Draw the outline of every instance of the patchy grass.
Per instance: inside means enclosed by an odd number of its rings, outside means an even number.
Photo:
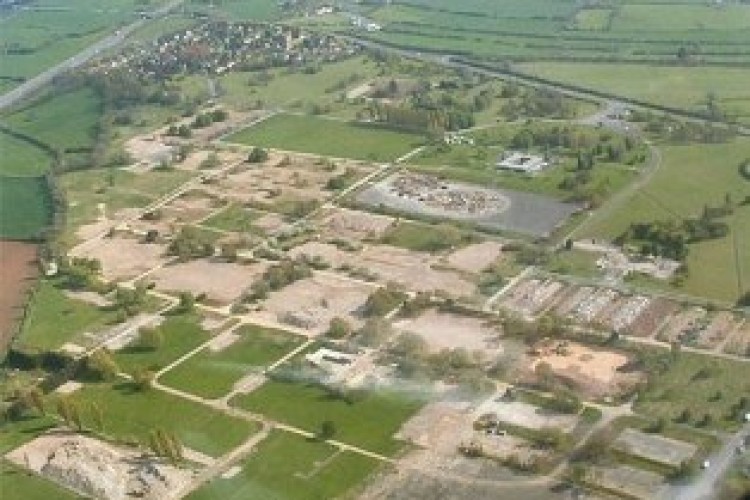
[[[740,398],[750,392],[750,380],[746,375],[750,372],[746,363],[722,359],[704,355],[682,352],[669,366],[665,372],[654,375],[644,394],[636,401],[636,411],[651,418],[663,417],[670,421],[676,421],[684,410],[688,410],[690,414],[689,424],[694,425],[707,414],[712,418],[706,429],[731,430],[737,429],[741,423],[739,411],[732,411]]]
[[[323,421],[333,421],[336,431],[333,438],[371,451],[388,455],[392,455],[402,449],[404,444],[393,439],[393,435],[407,419],[419,409],[423,402],[416,396],[402,393],[376,392],[365,392],[358,394],[349,402],[336,397],[315,383],[291,382],[271,380],[249,394],[238,396],[231,401],[233,405],[261,414],[282,422],[313,432],[319,432]]]
[[[279,114],[264,121],[259,124],[231,135],[225,140],[250,145],[327,156],[384,162],[392,161],[423,144],[424,137],[419,134],[396,130],[374,125],[310,116]]]
[[[229,392],[234,384],[246,374],[259,372],[301,344],[301,338],[279,330],[273,330],[253,325],[246,325],[233,332],[241,336],[235,342],[219,351],[215,352],[208,348],[193,356],[165,374],[161,379],[162,383],[206,398],[217,398]]]
[[[229,479],[216,478],[189,496],[190,500],[216,499],[241,500],[252,498],[262,498],[268,500],[301,500],[339,498],[352,492],[364,479],[380,466],[376,460],[349,452],[342,452],[327,444],[280,431],[274,431],[259,444],[256,451],[243,463],[241,472]]]
[[[246,208],[237,204],[231,204],[218,213],[212,216],[200,225],[204,226],[230,232],[253,232],[258,230],[253,228],[253,222],[262,216],[262,214],[254,210]]]
[[[80,498],[79,496],[44,478],[20,468],[5,460],[0,460],[0,497],[4,500],[47,500],[51,499],[62,500],[69,500]]]
[[[406,222],[402,221],[388,229],[381,239],[382,243],[415,251],[430,252],[436,252],[466,245],[472,242],[474,238],[471,234],[448,224],[432,225],[414,222]]]
[[[64,292],[56,287],[49,281],[42,281],[30,302],[27,316],[22,327],[21,335],[17,338],[16,343],[18,347],[42,351],[58,349],[67,342],[73,341],[75,337],[84,333],[96,331],[114,323],[117,314],[113,311],[109,311],[87,303],[67,297]]]

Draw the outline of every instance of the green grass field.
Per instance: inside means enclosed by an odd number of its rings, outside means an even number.
[[[588,9],[583,9],[578,12],[575,17],[575,25],[576,29],[587,31],[600,31],[608,28],[612,13],[612,9],[598,8],[592,8]]]
[[[4,500],[69,500],[81,498],[79,496],[39,476],[21,469],[5,460],[0,460],[0,497]]]
[[[683,31],[696,30],[700,31],[717,30],[742,30],[750,27],[750,6],[733,4],[712,6],[708,5],[686,5],[652,4],[644,3],[642,4],[624,4],[611,28],[615,31]]]
[[[262,147],[266,147],[326,156],[385,162],[392,161],[414,149],[423,143],[424,138],[417,134],[393,130],[376,126],[310,116],[282,114],[272,117],[257,125],[227,137],[227,141]]]
[[[15,239],[31,239],[39,237],[52,221],[52,202],[46,181],[43,177],[6,177],[0,176],[0,238]]]
[[[578,236],[610,239],[622,234],[632,223],[700,216],[705,205],[719,206],[728,194],[739,203],[750,191],[750,183],[739,175],[738,165],[750,156],[750,140],[739,139],[727,144],[674,146],[662,146],[662,165],[646,186],[628,199],[625,203],[603,217],[594,219]],[[734,216],[726,220],[730,225],[732,233],[729,237],[706,241],[691,245],[687,262],[691,271],[680,291],[696,295],[731,302],[735,301],[741,292],[750,286],[747,265],[750,260],[750,234],[747,220],[750,215],[750,205],[737,208]],[[738,276],[744,281],[738,284]]]
[[[342,452],[327,444],[280,431],[274,431],[258,445],[257,449],[242,465],[242,471],[230,479],[216,478],[187,497],[191,500],[217,499],[232,500],[261,499],[266,500],[325,500],[342,497],[349,493],[380,466],[376,460],[349,452]]]
[[[4,133],[0,132],[0,150],[2,154],[0,157],[0,175],[5,176],[37,176],[45,174],[49,168],[51,161],[50,157],[42,150],[35,146],[27,142]]]
[[[696,67],[580,63],[534,62],[518,65],[517,69],[530,74],[552,80],[576,85],[648,102],[693,111],[704,111],[708,93],[714,94],[722,110],[728,116],[750,124],[750,87],[746,83],[750,77],[750,69],[742,68],[700,66]]]
[[[407,419],[419,409],[422,403],[417,397],[402,393],[368,392],[350,403],[330,396],[328,392],[314,384],[277,381],[267,382],[251,393],[234,398],[231,403],[236,406],[265,415],[273,419],[313,432],[319,431],[322,423],[328,420],[332,421],[336,427],[335,439],[379,453],[392,455],[402,449],[404,444],[393,439],[393,435]]]
[[[69,297],[61,290],[48,281],[41,281],[39,286],[30,303],[28,315],[22,327],[22,332],[16,341],[18,347],[42,350],[54,350],[58,349],[67,342],[73,341],[78,336],[86,332],[94,332],[114,323],[116,313],[112,311],[106,311],[95,306]]]
[[[381,239],[381,243],[408,249],[409,250],[425,252],[435,252],[465,245],[471,241],[471,235],[468,233],[448,224],[438,225],[432,225],[416,222],[402,221],[388,229]]]
[[[207,398],[217,398],[228,393],[234,384],[248,373],[259,372],[301,344],[300,338],[286,332],[250,325],[246,325],[234,331],[241,337],[220,351],[213,351],[209,348],[202,351],[168,372],[161,378],[161,382],[169,386]]]
[[[191,402],[153,389],[144,392],[135,390],[129,382],[111,384],[87,385],[70,397],[80,406],[84,425],[93,425],[90,412],[90,404],[96,402],[104,411],[104,433],[122,440],[144,443],[152,429],[163,429],[175,433],[185,446],[215,457],[225,453],[239,445],[253,433],[259,430],[258,424],[225,415],[200,404]]]
[[[740,415],[735,412],[730,416],[730,411],[740,398],[750,392],[750,380],[747,376],[748,370],[746,363],[727,360],[692,353],[682,352],[665,373],[656,375],[643,396],[638,398],[635,411],[652,419],[664,417],[669,420],[675,420],[686,408],[691,414],[691,424],[701,420],[706,413],[711,416],[712,420],[708,428],[725,430],[736,429],[741,425]],[[706,370],[707,376],[698,375],[700,370]]]
[[[80,90],[51,96],[43,99],[29,107],[6,117],[4,121],[13,129],[31,136],[51,146],[62,150],[92,147],[95,136],[95,129],[102,111],[100,100],[93,90],[86,88]]]
[[[199,323],[199,318],[191,314],[168,317],[162,324],[156,327],[162,337],[162,345],[153,350],[145,349],[138,345],[137,337],[132,344],[117,352],[115,358],[121,370],[128,372],[138,368],[146,368],[157,371],[197,347],[210,338],[209,333],[202,329]]]
[[[254,228],[252,223],[263,215],[262,213],[236,204],[231,204],[221,211],[211,217],[200,225],[218,229],[225,231],[238,232],[260,232],[259,228]]]

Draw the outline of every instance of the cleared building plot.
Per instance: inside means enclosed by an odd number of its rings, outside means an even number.
[[[323,236],[331,238],[345,238],[360,241],[366,239],[376,240],[381,238],[392,225],[396,221],[393,217],[337,207],[328,211],[322,218],[320,224]]]
[[[356,162],[342,162],[330,163],[303,156],[272,154],[268,161],[259,165],[245,164],[222,176],[214,182],[204,186],[204,190],[215,196],[240,204],[251,205],[286,214],[292,210],[295,203],[322,202],[332,194],[327,185],[333,179],[346,174],[351,180],[365,175],[371,168]]]
[[[586,477],[587,482],[604,489],[626,497],[647,500],[663,497],[668,487],[663,477],[657,473],[624,465],[618,465],[609,467],[591,467],[588,471]]]
[[[445,349],[464,348],[471,351],[481,351],[491,356],[499,354],[503,352],[502,344],[497,331],[480,318],[440,312],[434,309],[430,309],[416,318],[401,320],[395,323],[394,327],[399,330],[416,334],[425,340],[432,351],[438,351]]]
[[[534,317],[543,312],[560,297],[566,293],[567,287],[565,284],[559,281],[548,279],[531,279],[527,280],[522,280],[509,290],[502,302],[503,307],[530,317]]]
[[[657,337],[660,340],[666,342],[685,342],[696,336],[698,331],[702,330],[707,323],[707,317],[708,313],[705,308],[697,307],[691,307],[676,314],[672,318],[659,333]]]
[[[398,174],[389,177],[359,193],[356,198],[359,203],[372,207],[384,206],[403,213],[468,222],[487,229],[508,231],[536,236],[548,236],[571,215],[582,209],[580,205],[562,202],[540,195],[501,189],[490,189],[475,185],[441,180],[435,177],[423,175],[406,175]]]
[[[446,263],[451,267],[461,271],[472,273],[478,273],[486,269],[498,260],[502,255],[502,244],[496,242],[489,241],[481,243],[472,244],[457,250],[446,257]]]
[[[459,273],[453,271],[432,269],[433,258],[425,254],[387,245],[372,245],[364,248],[361,253],[357,255],[355,265],[368,270],[376,276],[381,283],[394,282],[413,292],[441,290],[458,297],[472,296],[476,291],[476,284],[462,277]]]
[[[42,435],[7,454],[6,458],[16,464],[87,497],[121,500],[134,497],[154,500],[168,497],[169,493],[185,487],[194,474],[191,470],[179,468],[152,457],[145,456],[137,449],[116,447],[111,444],[86,436],[58,430]]]
[[[628,356],[615,351],[591,348],[584,345],[572,342],[547,339],[537,343],[532,349],[526,376],[534,381],[541,370],[540,366],[544,366],[544,371],[548,371],[553,375],[575,386],[586,395],[596,398],[616,395],[628,392],[643,378],[643,374],[639,372],[623,372],[619,370],[629,362]]]
[[[745,319],[745,321],[731,336],[727,341],[724,347],[724,352],[741,356],[750,357],[750,320]]]
[[[266,263],[257,263],[244,265],[209,259],[200,259],[163,266],[148,276],[148,280],[155,283],[157,289],[169,292],[176,292],[187,291],[196,295],[205,294],[208,301],[221,305],[227,305],[239,299],[243,293],[256,279],[260,278],[267,267]]]
[[[574,415],[557,413],[526,402],[511,400],[507,400],[504,395],[496,395],[480,404],[474,413],[476,419],[485,415],[490,415],[502,425],[502,423],[533,430],[538,430],[546,428],[554,428],[566,432],[571,432],[578,422],[578,417]]]
[[[656,434],[648,434],[632,428],[623,430],[613,444],[615,449],[624,453],[645,459],[650,461],[675,467],[679,466],[684,462],[691,459],[696,453],[698,449],[694,444],[661,436]]]
[[[717,347],[736,329],[741,325],[743,319],[736,317],[733,313],[726,311],[722,311],[713,315],[709,321],[703,329],[697,333],[697,336],[694,342],[697,347],[709,349],[713,349]]]
[[[338,317],[346,319],[355,327],[363,323],[361,311],[370,294],[376,289],[376,285],[370,285],[327,273],[317,273],[312,277],[295,282],[278,291],[271,293],[269,297],[261,303],[261,309],[251,314],[252,319],[256,317],[265,322],[281,326],[288,325],[316,334],[321,334],[327,330],[332,319]]]
[[[337,268],[343,265],[348,265],[354,258],[356,254],[342,250],[332,244],[315,241],[309,241],[292,249],[287,253],[291,258],[296,259],[301,257],[305,257],[311,259],[319,259],[328,264],[333,268]]]
[[[118,281],[132,279],[146,272],[167,262],[166,250],[164,245],[149,243],[144,243],[133,237],[121,236],[101,239],[97,244],[83,247],[80,251],[71,252],[71,256],[98,259],[102,264],[102,274],[105,279],[111,281]]]
[[[640,337],[650,337],[656,334],[669,318],[679,310],[679,305],[672,301],[661,298],[651,298],[648,305],[642,311],[625,329],[625,333]]]
[[[173,223],[186,224],[196,222],[205,218],[222,206],[222,202],[215,195],[211,195],[201,190],[191,190],[173,200],[158,211],[159,219],[163,219]]]

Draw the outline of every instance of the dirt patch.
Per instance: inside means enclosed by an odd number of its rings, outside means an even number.
[[[102,274],[105,279],[113,281],[128,280],[136,277],[150,270],[167,262],[164,245],[142,242],[134,238],[116,236],[103,239],[95,245],[83,247],[83,250],[72,252],[72,256],[98,259],[102,265]]]
[[[23,313],[23,307],[26,301],[27,293],[31,288],[38,273],[38,266],[36,261],[37,253],[36,245],[20,242],[0,241],[0,287],[0,353],[4,353],[12,338],[15,326]]]
[[[527,375],[534,380],[548,372],[591,397],[598,398],[618,395],[629,392],[643,377],[641,372],[624,372],[620,370],[629,362],[628,356],[618,352],[592,348],[578,343],[545,339],[535,345],[531,352]]]
[[[228,331],[219,335],[212,340],[208,346],[208,349],[213,353],[220,352],[226,349],[232,345],[238,340],[243,337],[241,335],[232,331]]]
[[[499,422],[534,430],[539,430],[545,428],[554,428],[566,432],[571,432],[578,422],[578,417],[575,415],[556,413],[522,401],[508,401],[502,396],[494,396],[481,404],[474,413],[476,417],[488,414],[492,414]]]
[[[266,322],[274,323],[283,326],[288,324],[314,334],[319,334],[327,331],[331,319],[341,317],[349,321],[354,327],[363,325],[361,310],[370,294],[375,290],[375,286],[351,280],[328,273],[316,273],[313,277],[298,281],[272,294],[262,304],[262,310],[251,314]]]
[[[432,269],[432,257],[420,253],[386,245],[373,245],[365,248],[356,258],[356,265],[373,272],[381,283],[394,282],[413,292],[441,290],[458,297],[472,296],[476,291],[476,285],[462,277],[459,273],[452,271]]]
[[[393,224],[395,219],[388,216],[375,214],[342,208],[335,208],[324,216],[321,225],[325,237],[332,238],[343,238],[352,239],[360,241],[366,239],[380,239]]]
[[[634,498],[646,500],[657,498],[663,498],[667,486],[663,477],[653,472],[624,465],[619,465],[610,467],[591,467],[586,476],[586,481],[590,483],[628,498]]]
[[[168,265],[157,270],[148,277],[149,281],[155,282],[158,289],[171,292],[187,291],[196,295],[205,294],[209,301],[222,305],[227,305],[239,299],[243,293],[254,281],[260,277],[267,267],[266,263],[259,263],[244,265],[208,259],[200,259],[187,262]]]
[[[495,242],[488,241],[483,243],[474,244],[464,247],[454,252],[447,257],[446,261],[448,265],[458,270],[473,273],[479,273],[497,261],[501,254],[502,248],[502,244]]]
[[[73,393],[77,391],[83,387],[82,383],[74,381],[68,381],[56,388],[54,392],[58,394],[68,395]]]
[[[724,348],[724,352],[746,357],[750,357],[750,320],[746,319],[743,325],[736,329],[736,330],[727,341]]]
[[[691,443],[668,438],[654,434],[649,434],[629,428],[623,430],[613,444],[613,447],[625,453],[646,459],[650,461],[677,467],[684,462],[691,459],[697,453],[697,446]]]
[[[464,348],[473,351],[481,351],[489,355],[496,355],[502,353],[503,349],[497,331],[482,320],[478,318],[467,316],[461,316],[450,313],[444,313],[431,309],[416,318],[398,321],[393,325],[397,329],[414,333],[425,339],[431,350],[436,351],[444,349]]]
[[[209,195],[201,190],[191,190],[175,199],[160,209],[160,214],[162,218],[172,224],[187,224],[199,221],[207,217],[223,205],[216,196]]]
[[[315,241],[311,241],[298,246],[289,251],[289,256],[296,259],[303,256],[309,258],[319,258],[334,268],[349,264],[352,260],[352,253],[341,250],[336,246],[328,243],[324,243]]]
[[[168,497],[169,493],[184,488],[192,476],[192,472],[169,465],[131,449],[120,448],[90,437],[59,431],[42,435],[9,453],[6,457],[17,465],[27,468],[86,497],[105,498],[112,500],[131,498],[157,499]]]

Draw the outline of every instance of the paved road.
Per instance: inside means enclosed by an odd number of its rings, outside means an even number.
[[[42,88],[50,83],[57,77],[68,71],[82,66],[102,52],[113,48],[119,45],[133,32],[154,19],[164,16],[171,10],[181,4],[185,0],[172,0],[157,9],[151,12],[148,19],[140,19],[124,27],[118,29],[112,34],[94,43],[77,54],[33,77],[6,93],[0,96],[0,111],[7,109],[37,92]]]
[[[671,488],[667,498],[671,500],[710,500],[715,497],[720,481],[728,471],[736,457],[736,449],[743,443],[745,436],[750,435],[750,423],[746,423],[741,430],[734,434],[731,439],[727,440],[720,450],[711,455],[708,459],[710,463],[710,467],[708,469],[701,471],[695,480],[687,485]]]

